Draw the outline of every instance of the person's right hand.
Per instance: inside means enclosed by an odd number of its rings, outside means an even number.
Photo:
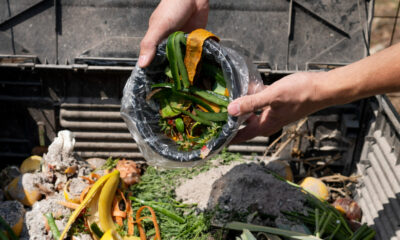
[[[257,136],[269,136],[278,131],[284,126],[326,106],[324,102],[324,97],[320,95],[320,89],[316,87],[318,82],[322,81],[325,77],[326,73],[322,72],[318,73],[304,72],[301,72],[289,75],[275,82],[269,86],[265,86],[263,90],[255,94],[246,96],[236,99],[229,104],[228,109],[229,114],[233,116],[239,116],[247,114],[252,114],[247,121],[247,126],[239,131],[231,143],[232,144],[243,142]],[[257,117],[254,112],[261,109],[261,114]]]
[[[179,30],[189,32],[199,28],[205,28],[207,23],[209,7],[208,0],[162,0],[152,14],[149,21],[149,27],[140,45],[139,66],[143,68],[148,66],[154,58],[157,45],[172,32]]]

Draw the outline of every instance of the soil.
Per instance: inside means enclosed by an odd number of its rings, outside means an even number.
[[[33,173],[26,173],[22,175],[22,183],[23,189],[30,191],[38,190],[35,184],[36,182],[40,181],[38,175]]]
[[[69,185],[69,191],[72,195],[76,196],[80,196],[83,190],[88,186],[89,186],[83,179],[79,178],[76,178],[72,179]]]
[[[297,211],[301,212],[304,207],[303,205],[305,200],[304,195],[300,190],[284,182],[277,179],[266,171],[266,167],[255,163],[238,163],[236,162],[230,165],[213,168],[183,183],[176,190],[177,197],[187,203],[197,203],[200,209],[214,210],[218,209],[213,220],[213,224],[220,224],[235,220],[255,223],[265,225],[275,225],[284,224],[292,229],[299,229],[295,224],[287,221],[281,211]]]
[[[57,226],[61,232],[65,227],[68,220],[68,216],[71,214],[71,210],[67,209],[68,208],[62,206],[57,203],[59,201],[63,201],[64,197],[62,193],[54,195],[50,198],[39,201],[34,204],[31,210],[26,212],[24,223],[24,229],[22,233],[21,239],[27,239],[36,240],[49,239],[52,233],[48,233],[45,228],[45,217],[43,216],[45,213],[52,212]]]
[[[15,201],[8,201],[0,202],[0,215],[10,226],[14,226],[20,219],[24,215],[25,211],[23,205],[18,201],[13,200]]]
[[[200,174],[195,177],[184,182],[175,190],[177,198],[188,204],[197,204],[198,209],[205,210],[207,207],[208,201],[212,190],[212,186],[215,181],[232,169],[232,168],[237,165],[241,162],[235,162],[230,165],[222,165]]]

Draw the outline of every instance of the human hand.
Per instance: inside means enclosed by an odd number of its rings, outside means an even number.
[[[264,136],[268,136],[278,131],[284,126],[318,110],[324,106],[318,93],[316,87],[316,81],[322,77],[324,73],[310,73],[302,72],[286,76],[278,81],[269,86],[265,86],[263,90],[255,94],[242,97],[233,101],[228,107],[229,114],[233,116],[238,116],[250,113],[252,114],[247,121],[247,126],[239,131],[231,143],[239,143],[260,135]],[[253,113],[258,110],[262,110],[262,112],[258,117]]]
[[[189,32],[199,28],[205,28],[207,23],[209,7],[208,0],[162,0],[152,14],[149,21],[149,27],[140,45],[139,66],[143,68],[148,66],[154,58],[157,45],[172,32],[179,30]]]

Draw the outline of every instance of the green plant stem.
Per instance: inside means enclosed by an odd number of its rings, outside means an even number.
[[[139,199],[135,197],[131,196],[130,199],[141,204],[146,205],[151,207],[158,212],[159,212],[168,217],[176,221],[177,222],[182,224],[185,223],[185,219],[177,215],[172,212],[157,205],[153,203]]]
[[[181,91],[177,91],[173,89],[172,90],[172,94],[174,94],[181,97],[191,101],[203,107],[209,111],[210,112],[214,112],[214,110],[205,102],[199,98],[198,98],[187,93]]]
[[[229,222],[231,223],[227,223],[224,227],[228,229],[237,230],[242,230],[247,229],[250,231],[260,232],[264,232],[273,234],[286,237],[293,239],[300,240],[321,240],[321,238],[315,236],[309,235],[302,233],[275,228],[244,223],[238,222]]]
[[[228,117],[228,116],[227,112],[214,113],[204,112],[200,110],[196,109],[195,108],[196,115],[203,118],[204,119],[208,119],[208,120],[217,122],[226,121]]]
[[[216,104],[222,106],[227,107],[229,104],[229,99],[226,97],[213,92],[212,91],[199,89],[195,87],[190,87],[190,92],[193,93],[193,94],[203,98],[208,101]]]
[[[327,217],[324,223],[320,232],[320,236],[322,237],[326,230],[328,225],[329,225],[331,220],[333,216],[334,215],[330,212]]]
[[[54,239],[59,239],[60,237],[60,233],[58,229],[54,219],[52,213],[46,213],[45,216],[46,218],[51,231]]]
[[[319,236],[319,228],[320,230],[319,225],[319,210],[318,207],[315,211],[315,231],[314,235],[315,233],[318,238]]]
[[[335,236],[339,230],[341,226],[340,220],[337,224],[336,228],[335,229],[332,233],[329,238],[329,240],[333,240]]]
[[[212,126],[212,122],[199,116],[197,116],[187,111],[179,109],[173,108],[174,110],[179,111],[184,114],[190,117],[194,120],[200,123],[205,125]]]
[[[0,216],[0,225],[2,229],[6,230],[7,234],[8,232],[9,239],[14,240],[18,240],[17,236],[15,234],[7,222]],[[1,232],[1,228],[0,230]]]

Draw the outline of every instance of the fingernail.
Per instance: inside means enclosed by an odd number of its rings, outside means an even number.
[[[234,116],[238,116],[240,113],[240,104],[235,102],[234,102],[228,105],[228,111],[230,115]]]
[[[140,57],[139,55],[138,64],[139,62],[139,67],[144,67],[146,64],[147,60],[147,56],[145,55],[141,55]]]

